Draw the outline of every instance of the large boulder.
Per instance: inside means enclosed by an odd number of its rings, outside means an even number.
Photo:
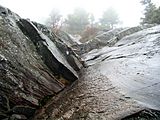
[[[36,48],[38,52],[42,57],[42,59],[47,66],[53,71],[54,71],[54,73],[62,75],[65,79],[73,81],[79,78],[76,72],[69,64],[65,58],[63,56],[59,50],[56,46],[50,39],[49,37],[48,37],[40,31],[37,28],[31,21],[25,19],[21,19],[17,22],[18,24],[18,25],[24,34],[30,38],[33,42],[36,47]]]
[[[53,96],[63,90],[67,84],[69,84],[78,79],[77,71],[74,70],[71,65],[67,59],[67,54],[65,57],[66,52],[59,50],[60,46],[57,47],[56,40],[61,39],[56,36],[48,37],[45,32],[40,30],[34,23],[29,20],[23,19],[16,14],[12,12],[8,9],[4,7],[0,6],[0,114],[1,118],[9,117],[13,117],[18,116],[20,119],[23,115],[28,118],[35,113],[35,108],[38,108],[42,101],[47,102],[43,100],[49,97],[46,96]],[[68,49],[66,43],[58,43],[64,46]],[[32,110],[32,113],[25,112],[28,111]],[[41,25],[49,31],[44,25]],[[70,53],[75,57],[77,55]],[[19,104],[23,107],[18,107]],[[20,112],[14,112],[18,110]],[[75,60],[79,61],[78,59]]]
[[[81,59],[71,48],[70,46],[71,46],[76,44],[72,38],[66,33],[62,31],[60,31],[56,34],[50,29],[49,29],[45,26],[41,24],[34,22],[33,23],[37,28],[40,31],[44,34],[49,38],[50,38],[51,41],[54,42],[54,43],[59,50],[66,59],[70,65],[74,70],[78,71],[82,68],[82,64],[80,63]]]

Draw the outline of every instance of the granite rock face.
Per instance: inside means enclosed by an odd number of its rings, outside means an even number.
[[[23,33],[30,38],[36,47],[36,48],[38,52],[42,57],[42,59],[47,66],[56,74],[58,74],[62,75],[65,79],[73,81],[77,79],[78,77],[77,73],[76,73],[63,56],[60,51],[56,46],[50,39],[49,37],[48,37],[36,28],[36,27],[31,21],[23,19],[21,19],[17,22]]]
[[[79,67],[75,63],[73,68],[71,65],[73,65],[66,59],[70,56],[65,52],[69,49],[71,55],[76,58],[72,61],[78,64],[79,60],[74,53],[60,38],[56,36],[51,32],[50,36],[45,35],[50,30],[43,25],[21,18],[16,14],[12,12],[8,9],[4,7],[0,6],[0,117],[5,118],[5,116],[14,116],[23,117],[17,115],[23,115],[28,118],[34,114],[36,108],[38,108],[42,100],[47,96],[53,96],[63,90],[67,84],[69,84],[78,79],[77,71],[80,70],[80,62]],[[64,46],[65,50],[60,50],[60,46]],[[43,30],[35,25],[39,25],[44,28]],[[75,72],[74,67],[77,67],[76,71]],[[15,107],[19,105],[22,107]],[[32,111],[30,113],[25,111]],[[18,110],[19,112],[14,112]],[[23,113],[19,113],[20,111]]]
[[[82,55],[82,54],[90,52],[91,50],[98,49],[102,48],[106,46],[111,47],[115,45],[118,41],[124,37],[134,33],[142,30],[149,27],[153,27],[151,26],[136,26],[138,27],[124,28],[118,28],[106,31],[105,33],[105,31],[101,32],[94,38],[85,43],[83,43],[79,45],[76,44],[72,46],[72,47],[77,54]]]
[[[106,46],[99,49],[95,49],[89,52],[82,55],[82,59],[84,59],[86,68],[81,71],[81,75],[79,80],[69,89],[62,94],[57,97],[57,99],[53,98],[35,117],[35,120],[46,120],[50,119],[59,120],[121,120],[160,120],[160,78],[160,62],[159,64],[160,56],[160,26],[156,26],[154,27],[148,28],[134,33],[131,28],[129,31],[125,30],[118,35],[119,39],[109,46]],[[116,36],[111,34],[110,40]],[[101,36],[101,42],[103,39]]]
[[[160,26],[156,26],[149,29],[144,29],[144,27],[122,28],[102,32],[92,40],[86,43],[80,44],[76,44],[65,34],[59,34],[58,36],[45,26],[27,19],[23,19],[8,9],[0,6],[0,119],[5,120],[27,120],[32,118],[36,120],[47,120],[52,119],[56,120],[65,119],[69,120],[82,119],[92,120],[93,119],[115,120],[120,119],[124,120],[129,119],[138,119],[140,118],[148,120],[152,119],[159,120],[160,118],[160,95],[159,91],[160,85],[160,67],[159,63],[160,57]],[[82,69],[81,61],[86,67]],[[80,58],[77,54],[81,55]]]

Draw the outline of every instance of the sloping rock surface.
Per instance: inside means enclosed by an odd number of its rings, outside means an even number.
[[[158,93],[160,86],[160,81],[159,76],[160,78],[159,70],[160,72],[160,66],[159,62],[160,58],[160,43],[159,45],[160,37],[160,26],[149,28],[126,37],[122,39],[113,46],[115,47],[105,47],[96,51],[93,51],[83,56],[86,61],[86,65],[91,66],[89,65],[94,65],[97,70],[98,70],[104,75],[108,76],[113,83],[122,89],[130,96],[148,106],[158,109],[160,109],[160,102],[159,104],[160,99],[159,92]]]
[[[77,73],[76,73],[63,56],[56,46],[46,35],[39,31],[33,23],[29,21],[24,19],[20,19],[18,22],[18,24],[23,32],[24,34],[28,35],[28,36],[33,42],[37,48],[38,52],[42,57],[43,60],[48,67],[53,71],[58,74],[60,74],[65,78],[72,81],[76,80],[78,77]]]
[[[110,47],[116,45],[114,44],[118,42],[118,41],[124,37],[139,31],[144,29],[148,27],[153,27],[151,26],[136,26],[138,27],[124,28],[118,28],[110,30],[106,32],[100,32],[99,35],[98,35],[94,38],[93,39],[88,41],[88,42],[78,45],[73,45],[72,47],[77,54],[81,55],[95,49],[99,49],[105,46],[106,46]]]
[[[58,35],[53,33],[52,30],[49,29],[43,25],[39,24],[35,22],[32,23],[37,27],[38,30],[43,32],[48,38],[50,38],[51,41],[55,43],[56,47],[61,51],[61,53],[66,59],[70,65],[74,70],[78,71],[82,68],[82,64],[80,62],[81,58],[72,50],[70,46],[72,45],[70,44],[75,44],[75,43],[71,37],[64,32],[64,34],[61,30],[60,33]]]
[[[53,98],[45,107],[46,108],[41,109],[35,118],[35,120],[45,120],[49,119],[60,120],[58,119],[67,120],[98,120],[96,119],[105,120],[137,120],[141,119],[150,120],[160,120],[160,80],[160,62],[159,64],[160,56],[160,26],[150,28],[122,37],[111,46],[106,46],[100,49],[96,49],[82,55],[83,60],[84,59],[86,68],[82,70],[81,77],[71,88],[66,91],[61,95],[57,96],[57,99]]]
[[[56,41],[58,38],[62,42],[61,38],[55,37],[57,36],[49,35],[53,37],[50,38],[38,28],[30,20],[22,19],[16,14],[12,12],[8,9],[4,7],[0,6],[0,117],[4,118],[7,116],[16,116],[21,114],[28,118],[32,116],[35,112],[35,108],[39,107],[41,105],[41,101],[48,96],[53,96],[63,90],[67,84],[71,83],[77,79],[78,79],[78,75],[76,71],[72,67],[66,58],[68,57],[66,52],[69,48],[71,56],[74,57],[73,62],[78,61],[78,57],[76,60],[76,54],[71,54],[74,53],[66,44],[61,42],[60,41],[57,47]],[[61,46],[65,46],[65,51],[60,51],[59,48]],[[45,26],[41,25],[47,30],[45,31],[50,31]],[[76,68],[78,64],[74,64]],[[16,106],[20,105],[21,107]],[[81,68],[77,68],[78,70]],[[19,116],[20,118],[23,116]]]
[[[156,120],[160,120],[160,95],[159,91],[160,85],[160,66],[159,62],[160,58],[160,26],[153,27],[149,29],[144,29],[144,27],[139,27],[120,29],[115,29],[101,34],[97,36],[92,40],[86,43],[79,45],[69,46],[72,41],[66,42],[64,41],[70,38],[62,38],[58,37],[50,30],[44,26],[35,22],[31,22],[30,20],[23,19],[8,9],[0,6],[0,119],[5,120],[13,119],[15,120],[30,119],[36,113],[35,120],[47,120],[51,119],[64,120],[95,120],[100,119],[115,120],[120,119],[125,120],[129,119],[134,120],[139,118],[148,120],[152,119]],[[84,60],[85,68],[81,70],[79,80],[75,81],[78,77],[77,71],[81,69],[80,59]],[[52,99],[44,106],[43,106],[50,97]],[[71,86],[64,90],[64,89],[69,83]],[[36,108],[39,108],[41,105],[41,109],[36,112]],[[74,52],[76,52],[83,58],[81,58]]]

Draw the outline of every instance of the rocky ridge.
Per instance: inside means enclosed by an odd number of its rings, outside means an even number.
[[[70,84],[77,79],[78,79],[78,75],[77,71],[79,71],[81,67],[78,57],[74,53],[60,38],[54,35],[51,30],[42,25],[35,22],[31,22],[30,20],[20,18],[18,15],[12,12],[8,9],[4,7],[0,6],[0,107],[0,119],[7,117],[14,117],[15,114],[22,115],[28,119],[34,114],[35,110],[46,102],[46,100],[63,90],[66,86]],[[63,49],[58,49],[62,47],[63,45]],[[69,54],[66,53],[67,50]]]
[[[52,30],[41,24],[31,21],[27,19],[23,19],[13,12],[4,7],[0,6],[0,119],[5,120],[24,120],[28,119],[43,120],[48,120],[52,119],[59,120],[73,120],[80,119],[85,120],[100,119],[115,120],[119,119],[126,120],[138,120],[139,118],[147,120],[157,120],[160,118],[159,89],[160,84],[159,79],[160,75],[159,72],[160,68],[159,63],[159,50],[160,26],[157,26],[149,28],[142,26],[130,28],[125,28],[115,29],[101,33],[94,38],[94,39],[82,44],[78,45],[65,33],[61,32],[58,36],[52,32]],[[82,60],[85,67],[82,70]]]

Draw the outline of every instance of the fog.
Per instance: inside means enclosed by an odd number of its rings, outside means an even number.
[[[28,18],[34,21],[41,22],[39,23],[44,23],[45,21],[48,17],[52,9],[55,8],[60,10],[61,14],[65,16],[73,11],[76,7],[80,7],[83,8],[90,13],[93,13],[96,19],[98,20],[101,16],[102,14],[107,8],[112,7],[116,10],[119,15],[119,18],[122,23],[121,25],[124,26],[135,26],[139,24],[140,20],[140,19],[143,15],[143,8],[141,4],[140,5],[140,0],[0,0],[0,5],[7,7],[18,14],[22,17],[24,18]],[[160,5],[160,1],[158,0],[153,0],[151,1],[157,5]]]

